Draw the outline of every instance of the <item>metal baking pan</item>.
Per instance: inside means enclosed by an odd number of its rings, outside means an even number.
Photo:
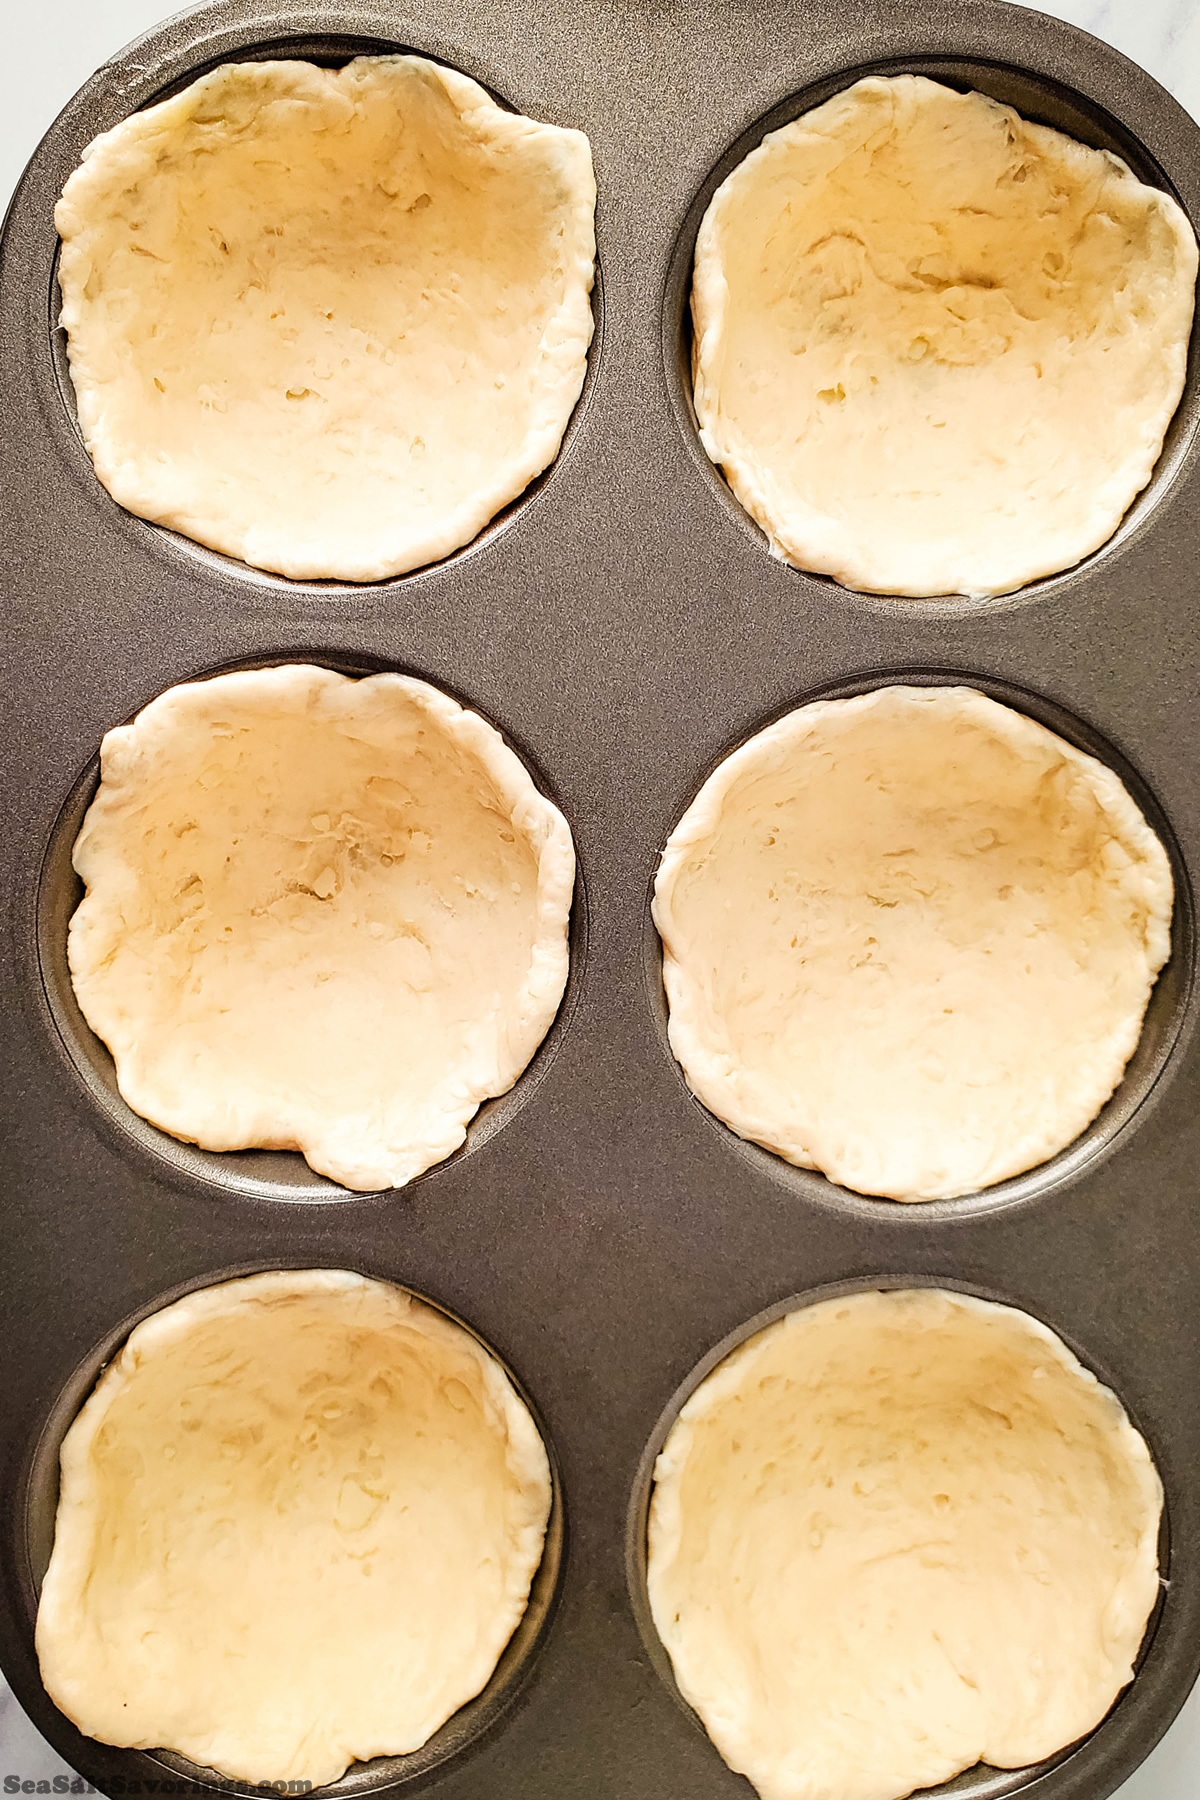
[[[450,1800],[735,1800],[749,1796],[678,1700],[646,1619],[640,1535],[652,1454],[699,1364],[752,1320],[829,1284],[937,1280],[1022,1306],[1054,1327],[1119,1393],[1151,1444],[1167,1487],[1166,1588],[1136,1679],[1098,1731],[1048,1769],[968,1772],[939,1793],[1103,1800],[1148,1752],[1186,1696],[1200,1663],[1200,1253],[1193,1188],[1200,1155],[1192,887],[1200,861],[1200,720],[1191,690],[1200,655],[1199,359],[1156,475],[1113,542],[1075,570],[998,601],[900,601],[854,594],[776,563],[699,448],[688,397],[686,295],[693,236],[714,184],[765,132],[869,71],[913,70],[986,92],[1123,156],[1200,218],[1200,131],[1147,75],[1075,29],[997,0],[694,1],[683,9],[652,0],[323,0],[227,0],[152,32],[99,71],[50,130],[13,202],[0,261],[6,728],[0,879],[9,914],[0,949],[6,1255],[0,1301],[3,1406],[0,1658],[21,1703],[65,1758],[111,1795],[205,1776],[165,1753],[116,1750],[82,1738],[45,1697],[32,1648],[37,1585],[48,1555],[60,1434],[101,1364],[136,1319],[190,1287],[267,1266],[343,1265],[405,1283],[470,1324],[511,1367],[538,1412],[558,1463],[561,1527],[528,1620],[489,1689],[415,1757],[355,1767],[334,1792],[407,1786]],[[334,60],[381,47],[416,49],[464,70],[522,112],[586,130],[597,162],[600,270],[589,380],[558,463],[473,546],[434,568],[371,587],[294,582],[254,572],[119,511],[97,483],[76,429],[56,320],[54,198],[90,138],[209,66],[246,55],[299,54]],[[569,817],[580,859],[570,995],[554,1032],[512,1094],[487,1109],[463,1152],[400,1193],[346,1197],[287,1156],[212,1157],[172,1143],[125,1110],[65,985],[61,936],[76,895],[68,855],[103,733],[171,684],[225,667],[297,657],[419,674],[475,705],[507,734]],[[659,848],[712,765],[747,735],[803,699],[891,680],[954,676],[1008,699],[1116,764],[1169,841],[1179,887],[1174,952],[1126,1083],[1087,1138],[1047,1168],[968,1201],[905,1206],[861,1199],[738,1141],[692,1100],[669,1054],[649,892]]]

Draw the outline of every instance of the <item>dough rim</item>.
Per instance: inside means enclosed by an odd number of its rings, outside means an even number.
[[[391,672],[354,678],[318,665],[297,663],[239,671],[175,685],[151,700],[130,723],[107,732],[100,749],[101,779],[73,848],[72,863],[86,890],[68,928],[67,950],[72,986],[86,1023],[112,1054],[120,1096],[136,1115],[178,1140],[218,1154],[250,1149],[296,1151],[319,1173],[353,1191],[370,1193],[403,1187],[450,1156],[466,1142],[468,1126],[483,1102],[509,1093],[536,1056],[558,1014],[570,973],[569,928],[577,865],[572,835],[563,813],[539,790],[524,762],[489,721],[427,681]],[[535,923],[527,974],[507,1031],[498,1035],[495,1080],[481,1080],[463,1090],[460,1104],[430,1114],[423,1140],[408,1142],[405,1155],[385,1169],[377,1158],[372,1170],[351,1169],[320,1153],[329,1122],[305,1125],[303,1109],[293,1106],[268,1144],[214,1142],[215,1127],[204,1124],[199,1135],[187,1136],[154,1116],[162,1112],[153,1083],[139,1082],[136,1071],[137,1028],[104,987],[85,1008],[76,981],[94,976],[97,968],[83,958],[76,925],[106,911],[99,887],[112,849],[93,843],[96,827],[111,808],[120,815],[122,784],[110,782],[107,806],[101,808],[107,765],[128,759],[142,726],[153,731],[193,694],[223,692],[242,700],[260,695],[267,705],[307,688],[318,702],[377,683],[414,702],[440,732],[478,761],[495,784],[517,832],[525,835],[537,856],[538,881]],[[120,869],[132,867],[122,855]]]
[[[140,1320],[108,1362],[65,1433],[60,1452],[60,1486],[51,1559],[41,1585],[34,1642],[40,1665],[59,1634],[73,1635],[68,1600],[84,1585],[90,1564],[86,1530],[79,1529],[91,1494],[88,1467],[92,1447],[114,1403],[127,1389],[144,1357],[189,1334],[195,1324],[226,1314],[244,1304],[307,1296],[335,1295],[383,1289],[432,1336],[472,1351],[482,1372],[484,1389],[503,1420],[508,1446],[506,1466],[528,1514],[516,1532],[506,1599],[520,1608],[496,1650],[490,1675],[428,1734],[425,1743],[490,1683],[504,1650],[524,1618],[532,1585],[542,1564],[554,1502],[554,1482],[547,1449],[539,1427],[498,1358],[468,1327],[398,1283],[342,1268],[275,1270],[199,1286]],[[374,1756],[413,1753],[371,1749],[351,1757],[342,1773]],[[50,1696],[63,1712],[73,1696],[65,1691]],[[151,1750],[173,1748],[156,1742],[121,1746]],[[222,1771],[229,1779],[255,1782],[257,1777]]]
[[[908,81],[947,91],[945,84],[920,75],[866,76],[763,138],[720,183],[707,206],[697,235],[689,303],[694,332],[691,387],[701,445],[712,464],[725,478],[737,502],[766,536],[770,556],[804,572],[826,576],[848,591],[892,598],[982,601],[1012,595],[1033,584],[1063,576],[1114,541],[1135,501],[1145,492],[1162,455],[1166,434],[1185,392],[1200,250],[1186,214],[1170,194],[1139,179],[1121,157],[1110,151],[1097,152],[1065,132],[1031,122],[1013,108],[973,89],[970,94],[1017,123],[1034,142],[1103,156],[1119,178],[1155,197],[1165,220],[1169,220],[1189,276],[1185,291],[1174,296],[1180,308],[1180,329],[1169,342],[1174,379],[1157,412],[1143,419],[1136,472],[1109,471],[1108,484],[1118,486],[1125,498],[1107,502],[1104,489],[1097,490],[1088,515],[1074,535],[1072,550],[1056,554],[1051,568],[1042,554],[1012,555],[1009,568],[986,582],[955,576],[950,563],[923,582],[898,581],[888,573],[888,555],[878,555],[867,532],[846,530],[828,513],[809,506],[793,521],[778,518],[754,449],[727,429],[719,401],[729,294],[720,245],[724,216],[738,205],[741,189],[806,131],[834,116],[856,96],[889,88],[891,81]],[[840,549],[822,548],[832,529],[841,542]]]
[[[678,1555],[683,1533],[680,1489],[698,1427],[728,1399],[734,1397],[765,1346],[784,1333],[800,1329],[814,1314],[869,1305],[880,1298],[902,1298],[931,1315],[950,1305],[987,1320],[1017,1321],[1031,1339],[1043,1345],[1062,1369],[1114,1408],[1124,1468],[1137,1473],[1143,1510],[1153,1514],[1153,1525],[1143,1529],[1125,1586],[1127,1631],[1135,1609],[1130,1605],[1129,1590],[1151,1597],[1130,1656],[1134,1663],[1145,1645],[1161,1587],[1157,1548],[1165,1504],[1164,1486],[1146,1440],[1133,1424],[1119,1396],[1096,1376],[1048,1325],[1020,1307],[933,1284],[919,1287],[863,1287],[838,1296],[820,1292],[798,1299],[789,1312],[756,1331],[727,1354],[692,1391],[679,1410],[654,1464],[646,1535],[646,1591],[655,1630],[667,1654],[679,1692],[729,1766],[749,1779],[748,1768],[755,1762],[753,1738],[727,1708],[710,1720],[705,1697],[690,1679],[683,1635],[671,1620],[673,1605],[666,1593],[668,1571]],[[1086,1735],[1098,1729],[1109,1710],[1107,1706]],[[983,1759],[972,1766],[1006,1767]],[[1111,1704],[1129,1689],[1125,1683]]]
[[[663,980],[668,1004],[667,1041],[689,1088],[713,1116],[737,1134],[796,1167],[825,1173],[841,1193],[876,1201],[911,1203],[958,1199],[987,1192],[1000,1183],[1042,1166],[1080,1139],[1119,1086],[1144,1029],[1145,1013],[1127,1023],[1120,1074],[1098,1105],[1063,1118],[1050,1147],[1017,1143],[982,1187],[936,1184],[928,1191],[863,1195],[823,1169],[800,1138],[785,1141],[771,1117],[750,1111],[730,1093],[728,1077],[734,1059],[707,1040],[702,1000],[687,970],[685,949],[671,909],[675,884],[694,852],[715,830],[728,796],[743,773],[817,735],[826,717],[868,712],[899,695],[914,703],[954,699],[990,733],[1008,741],[1014,748],[1052,738],[1064,755],[1084,773],[1106,812],[1115,819],[1120,833],[1147,854],[1158,875],[1156,902],[1148,908],[1148,960],[1153,983],[1170,958],[1173,879],[1167,852],[1121,780],[1109,766],[1012,707],[967,686],[920,687],[894,683],[843,699],[817,700],[802,704],[747,740],[717,764],[679,820],[662,853],[652,892],[651,914],[661,941]]]
[[[438,563],[471,545],[495,517],[524,494],[530,483],[554,465],[583,390],[594,329],[591,299],[596,267],[594,216],[597,196],[590,144],[585,134],[507,111],[470,77],[422,56],[408,54],[356,58],[347,64],[403,64],[440,83],[463,123],[484,120],[500,142],[539,138],[551,151],[575,198],[564,218],[564,278],[562,302],[542,337],[537,401],[531,408],[525,441],[506,469],[418,536],[394,525],[389,542],[373,554],[305,555],[290,548],[288,529],[256,523],[235,531],[183,504],[159,508],[148,497],[135,445],[133,452],[106,426],[103,390],[90,373],[91,354],[77,340],[88,313],[83,294],[93,258],[81,240],[88,236],[87,201],[106,159],[125,155],[166,121],[184,123],[196,106],[243,64],[227,63],[198,78],[180,93],[129,117],[87,145],[55,208],[55,225],[60,237],[58,276],[62,299],[58,322],[67,334],[67,352],[80,432],[99,481],[124,510],[250,568],[296,581],[338,581],[357,585],[385,582]],[[256,70],[306,70],[335,82],[343,73],[298,58],[250,64]],[[267,539],[265,545],[248,546],[249,537]]]

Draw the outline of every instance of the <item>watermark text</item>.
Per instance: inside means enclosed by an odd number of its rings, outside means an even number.
[[[107,1783],[103,1793],[122,1798],[136,1796],[207,1796],[211,1800],[215,1786],[183,1778],[131,1778],[117,1777]],[[102,1791],[82,1777],[62,1774],[51,1778],[32,1779],[9,1773],[0,1783],[4,1795],[95,1795]],[[312,1782],[307,1780],[279,1780],[263,1782],[242,1791],[267,1795],[309,1795],[312,1791]]]

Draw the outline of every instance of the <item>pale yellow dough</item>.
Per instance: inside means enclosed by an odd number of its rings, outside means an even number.
[[[734,1352],[687,1401],[657,1462],[649,1526],[649,1597],[680,1688],[728,1763],[751,1780],[764,1800],[891,1800],[945,1781],[978,1762],[1017,1769],[1049,1757],[1098,1725],[1128,1680],[1156,1597],[1161,1487],[1147,1448],[1117,1401],[1050,1330],[1022,1312],[943,1291],[861,1292],[799,1309]]]
[[[471,79],[417,56],[360,57],[337,72],[302,62],[228,64],[101,136],[86,150],[55,211],[62,242],[59,275],[80,424],[100,480],[123,506],[215,549],[291,577],[376,581],[430,563],[467,543],[555,457],[584,378],[592,325],[595,184],[586,137],[503,110]]]
[[[671,1045],[696,1096],[739,1134],[861,1193],[908,1201],[952,1197],[979,1190],[1051,1158],[1078,1137],[1111,1096],[1137,1043],[1154,980],[1169,955],[1173,888],[1168,856],[1116,774],[1032,720],[968,688],[897,688],[800,707],[720,763],[670,837],[657,874],[652,912],[663,943]]]
[[[486,1683],[523,1612],[542,1553],[551,1500],[550,1466],[536,1425],[499,1364],[467,1331],[399,1289],[355,1274],[323,1270],[265,1274],[194,1292],[137,1326],[64,1438],[54,1549],[38,1608],[37,1651],[47,1692],[84,1733],[110,1744],[172,1750],[242,1781],[335,1781],[353,1760],[414,1751]]]
[[[1071,566],[1108,540],[1150,475],[1183,390],[1197,267],[1197,242],[1183,210],[1166,194],[1139,181],[1119,158],[1032,123],[978,93],[960,94],[921,76],[868,77],[765,139],[717,189],[698,234],[692,303],[696,330],[695,399],[703,445],[781,557],[856,589],[902,595],[996,595]]]
[[[133,1110],[175,1136],[214,1150],[299,1149],[315,1169],[359,1191],[401,1185],[457,1149],[480,1102],[509,1089],[536,1051],[558,1008],[566,980],[575,855],[567,823],[491,725],[425,682],[389,673],[358,680],[307,665],[287,665],[173,687],[103,741],[100,783],[73,852],[88,893],[71,920],[67,955],[83,1017],[113,1053],[121,1093]]]

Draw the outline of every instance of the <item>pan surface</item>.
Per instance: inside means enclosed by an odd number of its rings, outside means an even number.
[[[150,1782],[229,1786],[162,1753],[119,1750],[80,1737],[42,1690],[31,1635],[54,1501],[56,1444],[74,1407],[131,1322],[185,1289],[256,1267],[345,1265],[410,1286],[478,1331],[528,1392],[557,1459],[562,1523],[531,1627],[475,1716],[428,1755],[353,1769],[340,1789],[430,1791],[443,1800],[750,1800],[673,1694],[646,1633],[635,1546],[649,1457],[694,1370],[758,1315],[833,1283],[946,1282],[1023,1307],[1056,1329],[1118,1392],[1154,1450],[1167,1491],[1169,1581],[1136,1680],[1093,1736],[1039,1772],[970,1771],[939,1793],[1104,1800],[1145,1757],[1188,1693],[1200,1662],[1200,1246],[1193,1190],[1200,1149],[1192,888],[1200,868],[1200,606],[1199,358],[1157,472],[1114,540],[1078,568],[998,601],[897,601],[851,593],[775,562],[699,446],[687,391],[687,280],[696,227],[716,183],[765,133],[869,71],[911,70],[980,89],[1124,157],[1200,220],[1200,130],[1151,78],[1091,37],[1002,1],[694,0],[682,9],[651,0],[226,0],[160,27],[101,68],[50,129],[13,201],[0,254],[6,748],[0,839],[0,1067],[7,1253],[1,1270],[0,1661],[23,1707],[61,1755],[110,1795]],[[56,316],[54,200],[90,138],[219,61],[284,53],[335,62],[379,47],[411,48],[464,70],[523,113],[587,131],[597,165],[599,274],[589,377],[558,462],[473,545],[436,567],[372,587],[292,582],[246,569],[120,511],[97,483],[77,430]],[[481,1120],[467,1149],[402,1192],[343,1198],[317,1191],[292,1161],[192,1157],[130,1117],[62,986],[62,932],[74,901],[68,842],[101,736],[168,686],[223,667],[296,658],[413,672],[479,707],[519,750],[571,823],[580,863],[568,1004],[528,1075]],[[1140,1058],[1085,1150],[974,1202],[905,1207],[858,1200],[733,1138],[691,1098],[668,1051],[649,890],[661,845],[715,761],[775,716],[812,696],[899,679],[974,679],[1127,769],[1173,848],[1179,892],[1174,952]]]

